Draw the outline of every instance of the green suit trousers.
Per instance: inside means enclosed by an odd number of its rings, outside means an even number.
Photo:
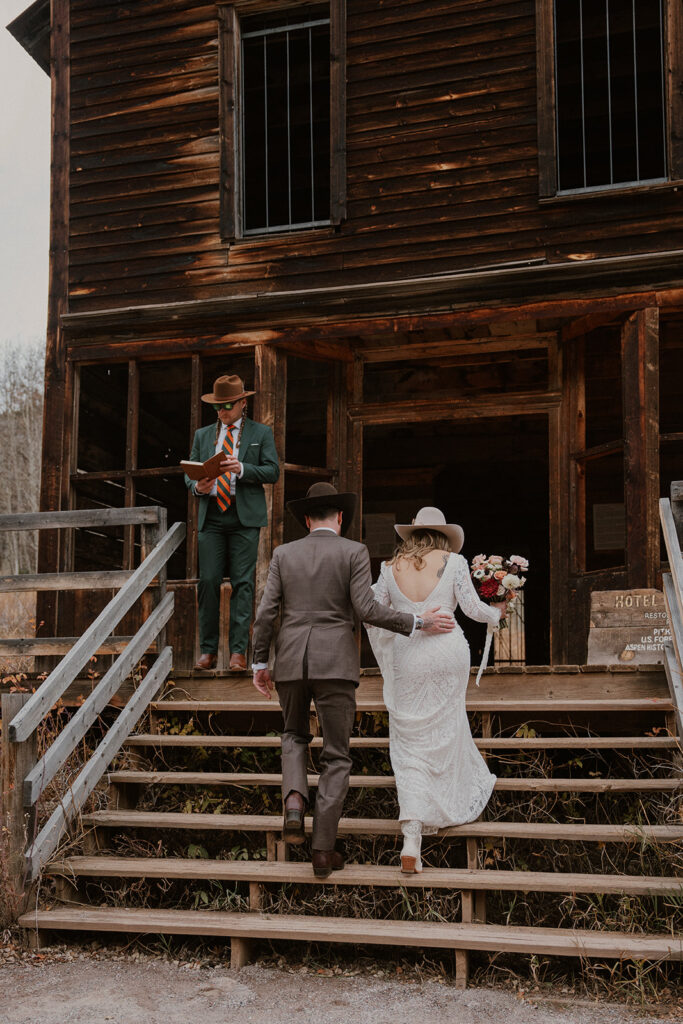
[[[198,590],[200,648],[202,653],[217,653],[219,642],[220,588],[227,569],[232,588],[230,604],[229,644],[230,653],[247,654],[254,593],[254,578],[259,540],[260,528],[242,526],[232,506],[222,513],[213,497],[209,503],[203,528],[198,532],[199,579]]]

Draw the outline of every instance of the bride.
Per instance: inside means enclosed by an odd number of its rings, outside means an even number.
[[[490,798],[495,781],[472,739],[465,704],[470,666],[469,645],[458,623],[452,632],[424,640],[421,631],[406,637],[365,625],[384,680],[384,700],[389,714],[390,756],[396,782],[404,844],[401,853],[401,869],[404,873],[421,872],[421,836],[451,825],[464,824],[477,818]],[[419,511],[412,525],[394,526],[402,542],[392,560],[384,563],[374,590],[377,601],[420,616],[433,612],[435,606],[453,611],[458,604],[470,618],[494,628],[506,611],[480,602],[472,583],[467,561],[459,553],[465,539],[461,526],[446,523],[444,514],[438,508],[426,507]]]

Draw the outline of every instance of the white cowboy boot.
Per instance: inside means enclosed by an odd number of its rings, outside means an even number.
[[[421,845],[422,829],[421,822],[417,820],[401,821],[401,828],[404,838],[404,842],[401,854],[401,873],[418,873],[422,872],[421,851]]]

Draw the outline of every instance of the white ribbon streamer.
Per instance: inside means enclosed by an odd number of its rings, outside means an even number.
[[[476,678],[476,686],[479,687],[481,678],[483,671],[487,664],[490,651],[493,634],[499,627],[489,624],[487,627],[487,634],[481,662]]]

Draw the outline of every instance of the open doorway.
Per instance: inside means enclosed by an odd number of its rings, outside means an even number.
[[[363,538],[370,550],[374,579],[378,574],[381,561],[392,555],[395,538],[393,523],[410,523],[420,506],[437,505],[449,520],[461,524],[465,532],[464,556],[470,561],[478,553],[508,555],[517,553],[529,559],[530,569],[525,590],[525,664],[548,664],[550,631],[548,421],[545,414],[481,419],[365,426],[363,444]],[[470,621],[459,611],[458,618],[470,643],[473,664],[478,663],[485,637],[485,626]],[[361,658],[364,666],[375,664],[365,636]]]

